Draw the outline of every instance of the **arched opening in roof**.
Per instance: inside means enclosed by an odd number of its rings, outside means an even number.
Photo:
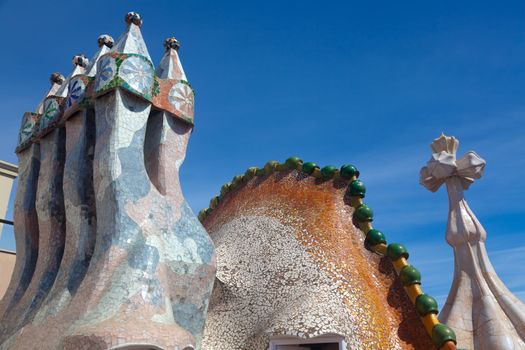
[[[154,345],[148,344],[122,344],[124,345],[119,345],[111,348],[108,350],[166,350],[162,348]]]
[[[297,337],[287,336],[277,336],[270,339],[269,350],[342,350],[346,349],[346,344],[344,340],[344,337],[336,334],[328,334],[315,337],[316,338],[305,339]]]
[[[162,348],[155,345],[149,344],[122,344],[124,345],[119,345],[111,348],[108,350],[166,350]],[[181,350],[195,350],[194,346],[189,345],[185,347]]]

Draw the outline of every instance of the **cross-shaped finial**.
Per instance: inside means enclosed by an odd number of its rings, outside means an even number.
[[[442,133],[440,137],[436,138],[431,144],[431,148],[433,152],[432,157],[420,171],[420,184],[433,192],[437,191],[441,185],[445,182],[447,178],[455,177],[459,178],[463,189],[467,189],[474,180],[480,178],[484,169],[486,162],[473,151],[469,151],[458,160],[456,160],[456,152],[460,143],[454,136],[447,136]]]

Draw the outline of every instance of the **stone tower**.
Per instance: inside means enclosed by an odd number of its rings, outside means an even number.
[[[0,349],[28,349],[37,344],[46,349],[93,349],[126,348],[200,350],[206,312],[215,274],[215,256],[212,242],[184,199],[179,182],[179,171],[193,127],[194,93],[187,79],[178,56],[179,42],[173,38],[164,40],[165,53],[156,72],[141,33],[142,18],[132,11],[126,15],[127,30],[115,43],[107,34],[98,38],[99,49],[90,64],[83,55],[74,56],[74,71],[65,79],[58,74],[52,75],[52,87],[36,112],[24,114],[17,151],[20,164],[20,176],[15,206],[15,229],[18,257],[14,273],[7,292],[0,305]]]
[[[497,275],[489,259],[485,245],[487,233],[470,208],[464,196],[464,192],[475,180],[480,178],[486,162],[472,151],[456,160],[456,153],[459,143],[456,138],[442,135],[431,144],[433,154],[426,166],[421,169],[420,183],[434,193],[445,182],[449,197],[449,211],[446,235],[446,241],[454,248],[454,279],[446,302],[440,315],[440,321],[446,323],[454,329],[457,335],[458,348],[473,350],[518,350],[525,349],[525,305],[509,291]]]

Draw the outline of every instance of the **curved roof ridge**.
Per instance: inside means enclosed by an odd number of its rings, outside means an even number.
[[[346,202],[354,209],[354,216],[359,228],[365,234],[365,248],[381,256],[388,256],[409,298],[415,307],[428,334],[439,349],[448,350],[456,349],[456,337],[454,331],[446,325],[439,322],[437,315],[439,311],[437,303],[434,298],[424,293],[421,287],[421,274],[415,267],[408,263],[409,254],[407,249],[402,244],[396,243],[387,244],[385,236],[382,232],[372,227],[373,215],[373,210],[363,202],[366,192],[366,188],[364,184],[359,178],[360,173],[356,167],[350,164],[341,166],[340,168],[330,165],[325,166],[321,168],[312,162],[303,162],[299,157],[290,157],[283,164],[276,161],[268,161],[262,168],[250,167],[244,174],[233,177],[232,181],[222,185],[219,195],[211,199],[209,207],[199,212],[199,219],[202,223],[210,213],[219,205],[223,198],[231,192],[240,188],[250,180],[259,176],[267,176],[277,172],[291,171],[296,170],[310,176],[323,180],[319,183],[341,179],[347,180],[349,185],[345,196],[350,200]]]
[[[268,161],[262,168],[256,167],[249,167],[244,174],[234,176],[231,181],[223,185],[220,190],[220,194],[212,198],[208,208],[202,209],[199,213],[199,220],[203,221],[208,214],[215,208],[223,197],[232,191],[237,189],[250,180],[255,177],[266,176],[276,172],[282,172],[294,170],[300,171],[307,175],[326,181],[339,179],[352,180],[353,176],[359,176],[359,172],[355,166],[351,165],[344,165],[339,169],[332,165],[328,165],[321,168],[315,162],[303,162],[299,157],[290,157],[283,163],[273,160]]]

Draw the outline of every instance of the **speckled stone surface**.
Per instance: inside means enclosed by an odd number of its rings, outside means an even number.
[[[272,336],[290,335],[305,338],[334,333],[344,336],[348,349],[434,349],[433,345],[394,271],[390,261],[365,250],[363,234],[352,223],[353,209],[345,203],[345,193],[348,183],[342,179],[323,181],[294,170],[255,178],[224,196],[216,208],[205,218],[204,223],[216,246],[217,260],[217,278],[210,303],[203,348],[213,350],[266,350]]]
[[[76,66],[59,90],[44,101],[43,114],[49,114],[44,127],[39,126],[43,116],[33,113],[25,117],[17,150],[20,160],[20,179],[15,208],[15,227],[18,255],[17,264],[8,293],[0,305],[0,349],[34,349],[36,344],[43,349],[99,349],[122,348],[200,350],[208,303],[215,276],[215,255],[212,241],[184,199],[179,180],[179,170],[185,158],[187,144],[193,128],[192,121],[167,109],[153,107],[148,94],[159,94],[157,80],[139,28],[138,14],[133,14],[126,31],[111,49],[100,48],[86,73]],[[103,91],[93,94],[93,84],[99,81],[109,83],[108,71],[102,60],[113,57],[120,68],[112,86],[105,86]],[[166,77],[178,75],[170,70],[183,67],[177,62],[162,69]],[[46,101],[56,101],[53,111],[46,107]],[[168,78],[167,85],[181,82]],[[165,55],[178,60],[169,50]],[[193,93],[189,104],[193,113]],[[103,38],[102,45],[111,40]]]
[[[40,144],[40,168],[38,177],[35,204],[38,228],[38,258],[28,286],[23,295],[3,317],[0,328],[1,334],[0,340],[19,328],[28,321],[40,306],[42,301],[52,286],[58,271],[64,249],[65,229],[65,217],[62,184],[65,152],[64,141],[65,130],[61,127],[50,132]]]
[[[447,300],[440,315],[439,319],[453,328],[457,335],[458,347],[474,350],[525,350],[525,306],[501,281],[491,263],[485,244],[487,233],[467,203],[464,192],[475,180],[481,178],[486,162],[473,151],[468,152],[460,158],[456,159],[459,142],[456,138],[442,135],[431,143],[433,153],[431,158],[422,169],[420,175],[420,183],[434,193],[442,184],[446,184],[449,200],[449,208],[446,238],[448,244],[452,246],[454,251],[454,277]]]
[[[19,164],[18,184],[14,206],[14,227],[16,239],[16,246],[17,258],[10,283],[3,297],[0,302],[0,317],[3,319],[19,301],[30,284],[35,268],[38,255],[38,219],[36,211],[36,197],[38,178],[40,167],[40,144],[34,144],[18,154]],[[0,330],[5,326],[0,325]]]
[[[94,248],[96,233],[96,209],[92,176],[84,176],[93,172],[93,156],[95,140],[95,118],[93,109],[81,111],[67,121],[65,126],[66,134],[66,156],[64,171],[64,185],[65,227],[66,237],[63,257],[61,262],[61,266],[52,288],[48,294],[44,303],[35,317],[35,322],[41,322],[49,315],[54,315],[68,305],[71,299],[71,295],[76,293],[77,289],[84,277],[90,262]]]

